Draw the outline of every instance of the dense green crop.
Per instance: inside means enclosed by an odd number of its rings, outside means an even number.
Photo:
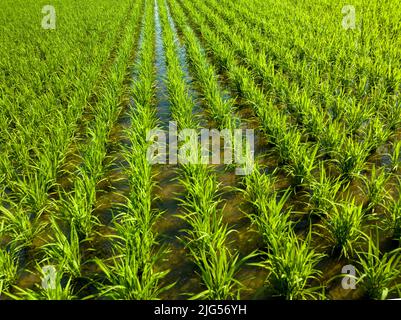
[[[401,44],[401,3],[390,0],[355,0],[347,7],[335,0],[135,0],[41,1],[3,0],[0,6],[0,262],[0,299],[252,299],[338,299],[359,298],[384,299],[397,297],[401,279],[399,270],[401,235]],[[188,130],[200,134],[204,128],[222,136],[206,138],[221,152],[219,164],[206,146],[179,138],[177,147],[191,147],[195,161],[163,163],[154,159],[171,159],[174,137],[161,131],[173,127],[182,133]],[[255,143],[241,145],[240,152],[253,148],[239,165],[250,170],[239,176],[232,161],[222,162],[227,153],[241,159],[231,141],[241,129],[253,129]],[[343,266],[355,268],[356,291],[342,288]],[[167,144],[149,159],[149,151],[155,142]],[[51,17],[54,26],[43,24]]]

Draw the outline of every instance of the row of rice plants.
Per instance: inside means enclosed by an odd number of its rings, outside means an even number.
[[[44,257],[43,261],[37,262],[38,266],[44,263],[53,263],[61,274],[57,279],[61,281],[63,276],[71,277],[69,281],[80,276],[81,256],[79,248],[82,241],[87,241],[92,234],[96,218],[91,215],[96,195],[96,185],[102,174],[102,163],[105,153],[104,147],[107,141],[108,134],[119,110],[118,103],[123,90],[122,81],[124,80],[126,67],[131,55],[132,43],[132,34],[140,14],[140,9],[132,17],[126,28],[122,45],[117,55],[110,77],[106,80],[102,91],[103,99],[94,107],[97,111],[97,117],[92,125],[88,130],[92,137],[82,155],[83,162],[81,167],[77,168],[75,173],[74,190],[66,194],[63,189],[59,193],[59,200],[55,201],[51,213],[56,213],[51,218],[51,235],[48,243],[42,246],[39,250],[43,249]],[[45,298],[50,293],[43,288],[38,291],[26,290],[20,290],[23,297],[34,298]],[[56,219],[66,220],[67,224],[67,236],[64,232],[64,228],[60,228]],[[60,293],[67,294],[66,299],[72,293],[61,290],[55,290],[53,294]],[[135,5],[140,8],[141,3],[139,2]]]
[[[203,284],[207,289],[191,298],[216,299],[226,299],[238,297],[241,287],[235,277],[238,270],[248,257],[240,259],[238,253],[231,253],[227,246],[227,236],[233,230],[228,230],[227,226],[223,221],[220,196],[221,190],[215,173],[205,164],[197,164],[187,163],[180,166],[180,182],[185,188],[185,197],[182,202],[183,213],[179,216],[190,225],[191,229],[186,230],[187,235],[183,239],[191,254],[193,260],[199,269]],[[177,94],[177,90],[169,90],[173,117],[177,122],[179,127],[183,127],[186,117],[178,112],[180,107],[175,102],[184,100],[181,106],[187,106],[185,111],[188,117],[193,117],[194,103],[191,98],[183,93],[188,92],[188,86],[183,80],[181,68],[177,57],[179,41],[175,41],[174,34],[169,23],[165,1],[159,0],[160,14],[163,30],[163,35],[168,67],[167,74],[167,79],[169,87],[181,82],[178,88],[187,88],[180,92],[180,99],[170,95]],[[191,128],[198,128],[198,124],[194,123]],[[181,30],[186,26],[178,25]]]
[[[201,96],[204,100],[206,105],[210,108],[209,112],[211,117],[221,129],[232,129],[238,127],[239,119],[236,118],[235,113],[234,103],[233,99],[224,99],[221,88],[217,79],[216,71],[212,64],[209,63],[207,57],[196,36],[190,28],[183,29],[183,40],[187,49],[188,57],[188,61],[192,68],[196,76],[196,80],[201,90]]]
[[[9,200],[15,202],[21,202],[35,212],[41,212],[48,203],[48,193],[54,185],[61,166],[65,159],[68,147],[73,142],[73,134],[77,128],[77,121],[81,118],[84,108],[107,59],[115,40],[115,36],[128,9],[132,9],[129,1],[120,7],[121,11],[109,8],[111,14],[115,15],[112,26],[112,30],[104,40],[104,44],[96,51],[91,49],[99,46],[97,36],[91,37],[85,36],[81,26],[73,33],[71,29],[57,31],[50,36],[43,30],[37,30],[41,26],[36,26],[35,8],[31,8],[30,16],[27,22],[34,24],[33,30],[37,31],[36,35],[30,39],[26,43],[22,42],[18,50],[24,50],[25,46],[29,48],[37,44],[43,52],[43,61],[36,61],[39,57],[33,56],[30,60],[20,55],[7,58],[12,59],[13,63],[10,67],[16,77],[23,77],[23,81],[15,81],[16,85],[14,95],[8,95],[2,110],[7,116],[8,124],[5,136],[6,138],[3,151],[9,156],[3,158],[1,170],[5,175],[9,192]],[[76,36],[90,42],[88,47],[74,53],[75,59],[65,60],[68,55],[57,55],[56,51],[60,53],[70,50],[70,46],[75,46]],[[81,16],[77,14],[74,5],[69,4],[66,10],[66,16],[70,24],[74,26],[82,20]],[[90,23],[100,29],[105,28],[102,24],[104,20],[98,18],[100,11],[94,10],[87,10],[91,13],[87,18]],[[86,76],[74,82],[76,69]],[[32,67],[23,73],[19,68],[27,63],[31,63]],[[36,84],[40,90],[32,97],[32,93]],[[23,86],[31,82],[31,92]],[[12,17],[18,18],[19,10],[15,11]],[[49,70],[54,69],[54,74],[48,75]],[[8,66],[7,59],[3,62]],[[92,2],[88,6],[95,6]],[[21,63],[14,63],[22,59]],[[40,7],[36,11],[40,13]],[[55,46],[58,50],[52,50]],[[64,68],[59,70],[62,64]],[[9,98],[14,97],[15,101]]]
[[[311,145],[301,141],[301,133],[290,125],[287,115],[276,107],[271,100],[268,100],[264,93],[260,90],[254,81],[251,73],[245,68],[237,64],[234,56],[228,48],[212,30],[203,22],[204,20],[193,7],[193,4],[185,3],[183,5],[190,13],[192,23],[196,23],[197,27],[205,40],[208,46],[223,67],[227,69],[227,73],[233,83],[237,86],[238,90],[246,101],[254,110],[261,123],[262,129],[269,141],[273,143],[281,161],[288,164],[287,169],[294,178],[297,185],[310,177],[313,168],[314,168],[316,156],[316,150],[311,150]],[[181,10],[176,4],[170,3],[175,14],[184,18]]]
[[[133,106],[130,118],[132,123],[126,133],[131,144],[124,150],[124,158],[128,165],[125,171],[129,182],[129,195],[126,200],[126,204],[120,209],[120,213],[114,217],[116,235],[111,237],[113,256],[106,261],[96,260],[104,275],[105,281],[98,281],[99,295],[112,299],[157,299],[162,292],[171,286],[164,287],[160,285],[160,281],[169,271],[156,271],[157,264],[163,253],[163,248],[156,250],[156,236],[152,230],[152,226],[161,213],[152,208],[155,183],[152,171],[152,165],[148,158],[148,151],[149,143],[146,139],[149,131],[156,128],[157,123],[155,107],[155,82],[154,57],[155,53],[154,6],[150,1],[146,1],[145,15],[143,22],[140,51],[134,72],[134,82],[132,90]]]
[[[219,25],[219,33],[222,33],[226,39],[230,39],[230,42],[233,47],[238,48],[235,52],[244,58],[247,64],[258,74],[262,74],[262,78],[268,83],[271,83],[268,87],[274,97],[283,97],[286,105],[300,117],[308,133],[317,139],[322,139],[327,146],[327,139],[331,147],[328,151],[336,161],[341,172],[347,178],[359,175],[364,167],[365,160],[371,151],[375,149],[387,140],[391,133],[390,127],[384,126],[388,119],[383,119],[384,122],[377,118],[370,122],[365,134],[364,143],[356,145],[362,149],[355,156],[355,143],[347,137],[349,130],[339,130],[336,135],[327,136],[324,129],[332,124],[330,117],[325,117],[323,112],[311,100],[305,92],[316,90],[311,90],[304,84],[302,90],[288,82],[288,80],[279,74],[272,74],[273,68],[266,65],[266,61],[263,53],[258,52],[253,49],[253,43],[259,43],[263,40],[261,36],[254,39],[251,44],[249,34],[255,34],[256,33],[248,28],[245,22],[239,23],[240,20],[233,17],[229,24],[225,24],[224,21],[214,12],[223,11],[216,8],[220,5],[215,4],[216,7],[214,11],[205,5],[201,5],[201,10],[206,13],[212,25]],[[356,131],[363,123],[364,119],[369,120],[371,113],[369,108],[358,108],[355,106],[347,109],[353,112],[360,110],[356,117],[358,124],[355,128]],[[354,118],[347,112],[343,112],[342,118],[336,120],[338,125],[345,120]],[[350,155],[356,161],[347,161]],[[343,156],[343,149],[350,151]],[[234,28],[239,31],[233,33]],[[225,15],[230,15],[229,14],[224,10]],[[394,109],[392,114],[398,110]],[[261,59],[260,53],[264,56]],[[316,80],[311,82],[315,84]],[[265,77],[269,74],[268,78]]]
[[[55,183],[58,171],[65,158],[68,146],[71,142],[78,118],[82,115],[83,108],[93,88],[93,84],[98,76],[113,44],[116,32],[129,4],[127,2],[123,11],[109,9],[111,14],[116,15],[116,19],[112,26],[112,30],[105,39],[97,55],[93,55],[92,50],[79,51],[74,62],[64,60],[65,56],[57,56],[47,47],[43,45],[48,61],[45,65],[42,63],[34,64],[29,72],[22,73],[17,69],[14,73],[16,77],[24,77],[29,83],[36,84],[38,76],[59,65],[60,61],[64,61],[65,69],[61,76],[50,77],[46,80],[52,83],[52,90],[28,99],[31,104],[20,113],[17,108],[23,107],[30,92],[22,87],[25,82],[16,81],[14,98],[19,97],[20,103],[13,103],[13,100],[2,100],[5,105],[2,109],[8,122],[7,141],[2,149],[9,156],[3,156],[1,169],[4,174],[7,191],[2,198],[1,210],[3,214],[1,218],[3,226],[1,236],[8,240],[2,249],[2,256],[7,257],[1,269],[14,271],[2,281],[1,287],[5,290],[15,282],[23,264],[23,258],[28,250],[32,248],[33,242],[45,227],[41,219],[42,213],[49,208],[48,192]],[[76,32],[62,30],[61,35],[49,38],[40,32],[25,42],[21,42],[19,49],[29,45],[29,41],[51,42],[63,52],[68,49],[77,35],[91,42],[90,48],[96,47],[97,37],[86,37],[82,35],[82,28],[78,28]],[[74,70],[80,70],[87,75],[70,90],[65,85]],[[67,6],[66,15],[70,18],[69,23],[74,24],[77,20],[82,21],[81,16],[74,11],[74,6]],[[98,20],[99,11],[93,10],[87,18],[90,23],[101,28],[103,20]],[[64,95],[56,96],[59,86],[62,92],[73,95],[70,101],[63,99]],[[27,22],[32,23],[36,16],[32,7]],[[3,63],[9,67],[17,68],[25,63],[9,65],[4,59]],[[28,63],[27,57],[15,55],[15,60],[25,59]],[[15,18],[19,11],[15,9],[10,16]],[[89,58],[93,63],[87,64]],[[21,33],[21,37],[27,36]]]
[[[366,160],[372,150],[376,148],[386,141],[390,133],[390,128],[383,128],[381,120],[371,121],[367,131],[364,143],[359,143],[348,137],[345,139],[346,134],[340,134],[338,128],[329,131],[330,134],[335,133],[334,137],[341,137],[337,146],[334,158],[339,158],[334,159],[340,169],[343,178],[359,177],[361,173],[366,167]],[[368,210],[373,209],[383,202],[385,195],[385,191],[384,186],[389,179],[386,174],[382,172],[379,180],[375,181],[376,177],[371,178],[369,183],[366,183],[366,178],[362,177],[362,181],[365,181],[366,188],[364,188],[368,199]],[[315,177],[310,177],[307,185],[310,189],[310,198],[315,201],[317,200],[316,191],[320,191],[322,184]],[[334,202],[335,195],[341,187],[341,182],[337,179],[335,184],[323,190],[326,194],[336,191],[332,194],[329,194],[327,198]],[[318,201],[325,204],[324,210],[331,210],[331,202],[324,199],[319,199]],[[358,240],[359,235],[352,232],[347,236],[352,239]],[[336,220],[334,214],[324,221],[326,225],[330,224],[332,219]],[[359,229],[363,215],[359,215],[356,222],[357,224],[356,229]],[[336,233],[340,227],[338,224],[330,231]],[[321,122],[320,128],[331,127],[327,122],[324,126]],[[313,119],[313,115],[317,115],[320,113],[313,112],[311,116],[305,118]],[[302,107],[300,112],[304,112],[309,108]],[[233,43],[237,43],[242,40],[237,38]],[[345,223],[352,226],[352,220]],[[324,170],[324,166],[320,165],[320,170]],[[379,186],[380,181],[384,182]],[[229,37],[228,32],[225,37]],[[351,210],[355,211],[351,205]],[[237,33],[231,32],[230,35]],[[330,179],[327,183],[331,184]],[[243,26],[242,30],[247,27]],[[374,198],[379,196],[380,199]],[[334,247],[336,241],[334,240]],[[340,207],[344,207],[345,204]]]
[[[82,106],[89,96],[94,81],[101,71],[103,63],[113,43],[114,36],[125,10],[120,15],[117,11],[111,11],[120,16],[113,25],[113,30],[104,42],[104,50],[100,50],[97,55],[92,56],[92,62],[90,69],[85,69],[88,65],[85,60],[92,51],[81,52],[74,63],[75,67],[80,68],[87,77],[79,86],[80,87],[69,103],[66,112],[46,110],[49,114],[41,114],[45,107],[59,108],[59,104],[52,105],[50,100],[54,98],[54,92],[50,91],[46,94],[34,98],[30,100],[36,107],[36,102],[44,98],[50,101],[44,106],[23,109],[28,113],[21,119],[17,117],[22,114],[16,110],[20,104],[13,104],[11,100],[6,100],[5,109],[1,109],[9,115],[9,124],[16,123],[15,130],[7,130],[10,143],[5,144],[4,153],[9,148],[20,151],[8,153],[10,157],[3,157],[2,170],[6,179],[6,183],[10,188],[2,199],[1,210],[3,214],[1,220],[3,227],[1,231],[3,264],[1,266],[2,271],[10,276],[5,277],[1,285],[2,289],[7,291],[10,285],[14,284],[20,274],[23,266],[23,260],[28,250],[32,249],[34,241],[45,227],[40,215],[49,207],[48,194],[49,188],[55,183],[56,172],[66,152],[66,147],[70,143],[76,120],[82,112]],[[43,64],[37,64],[31,73],[24,72],[24,76],[36,83],[35,77],[42,72],[36,68],[43,68]],[[66,10],[67,15],[71,15],[71,25],[82,20],[76,13]],[[12,137],[23,137],[22,131],[28,136],[37,142],[24,139],[22,144]],[[73,38],[81,33],[63,31],[63,35],[68,39]],[[19,94],[22,105],[24,101],[24,94],[29,96],[29,91],[20,89]],[[88,17],[93,25],[100,11],[93,11],[93,15]],[[44,121],[39,124],[35,121],[30,124],[23,121],[39,118]],[[31,40],[45,41],[37,33]],[[60,134],[48,136],[48,132],[54,130]],[[56,161],[48,161],[47,156],[54,158],[61,157]],[[95,45],[97,38],[93,37],[91,48]],[[20,169],[19,161],[28,169]],[[64,37],[60,36],[52,40],[57,42]],[[70,72],[71,67],[66,67],[65,72]],[[68,40],[64,45],[70,45],[72,41]],[[39,148],[31,147],[39,142]],[[100,27],[102,20],[96,20]],[[63,42],[60,42],[58,47],[62,48]],[[17,130],[21,126],[25,128],[21,131]],[[13,270],[12,276],[7,270]],[[31,10],[30,15],[37,11]],[[35,150],[33,154],[28,150]],[[63,100],[59,103],[68,103]],[[55,86],[54,91],[59,87]],[[54,118],[49,118],[50,114]]]
[[[363,215],[361,206],[353,204],[353,200],[350,200],[340,204],[338,206],[342,212],[349,212],[349,215],[343,215],[330,214],[330,216],[326,217],[325,224],[327,226],[332,226],[330,233],[334,237],[340,237],[335,239],[331,239],[335,249],[338,246],[345,250],[348,239],[344,242],[341,238],[341,229],[345,227],[347,230],[350,226],[349,239],[351,241],[357,240],[360,236],[361,224]],[[338,190],[342,184],[338,183],[333,186],[327,180],[323,173],[322,184],[328,186],[327,190],[323,190],[333,198],[334,198],[331,192],[333,188]],[[373,177],[371,180],[371,188],[368,188],[367,193],[369,197],[369,206],[375,206],[375,202],[373,193],[377,194],[379,192],[374,191],[375,187],[372,182],[374,181],[378,183]],[[321,199],[321,202],[326,202],[325,206],[331,210],[332,206],[330,199]],[[354,214],[354,212],[358,212],[361,214]],[[385,139],[379,141],[382,143]],[[384,191],[381,187],[380,191]],[[347,216],[351,219],[346,219]],[[344,220],[340,217],[343,216]],[[381,126],[377,125],[375,126],[379,127]],[[378,143],[376,147],[380,144]],[[340,219],[335,219],[339,217]]]

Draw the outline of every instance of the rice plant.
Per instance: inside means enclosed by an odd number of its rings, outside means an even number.
[[[240,292],[243,288],[242,284],[235,278],[242,265],[256,254],[253,253],[240,259],[238,254],[232,254],[226,246],[216,240],[216,243],[210,244],[202,250],[197,250],[193,251],[191,244],[190,249],[195,259],[197,266],[199,266],[202,280],[207,289],[192,297],[191,299],[208,299],[215,300],[240,299]],[[220,237],[220,240],[224,240],[224,237]]]
[[[363,175],[362,180],[364,184],[364,190],[367,196],[369,204],[367,209],[372,210],[378,206],[383,205],[385,201],[388,197],[388,193],[386,189],[386,185],[391,177],[391,176],[386,173],[386,171],[382,170],[379,172],[377,171],[375,166],[373,166],[370,173],[370,178]]]
[[[357,142],[350,138],[347,138],[343,143],[336,152],[336,156],[335,161],[344,179],[349,180],[353,178],[358,177],[365,168],[366,159],[369,153],[369,147],[364,143]]]
[[[328,242],[332,250],[332,252],[340,256],[349,257],[354,253],[356,247],[362,238],[363,236],[362,227],[365,217],[362,205],[356,205],[354,199],[350,199],[346,202],[336,203],[332,203],[331,209],[326,214],[320,227],[322,227],[324,237]]]
[[[357,262],[359,266],[360,275],[357,281],[363,288],[367,297],[371,299],[385,299],[400,286],[394,282],[399,276],[401,271],[400,268],[400,260],[401,258],[400,249],[396,249],[390,252],[381,253],[378,239],[374,240],[369,237],[367,251],[357,251],[358,258]]]
[[[310,244],[311,236],[310,232],[306,239],[299,240],[293,231],[288,231],[285,243],[274,238],[271,244],[271,250],[267,255],[266,268],[270,271],[269,282],[275,290],[276,294],[289,300],[310,299],[318,299],[321,295],[319,287],[311,287],[311,282],[318,279],[322,272],[317,269],[317,265],[324,255],[313,250]]]
[[[286,168],[286,169],[294,179],[296,185],[301,185],[307,181],[309,182],[312,178],[312,172],[316,167],[317,154],[318,150],[318,146],[315,146],[312,150],[308,148],[303,148],[293,149],[291,156],[291,160],[290,164]]]
[[[93,205],[93,201],[95,197],[95,189],[93,184],[93,180],[86,176],[81,179],[79,178],[75,180],[75,191],[70,193],[65,193],[61,194],[61,200],[57,204],[60,216],[68,221],[70,225],[74,227],[78,233],[80,238],[86,238],[90,237],[96,224],[98,224],[98,220],[96,216],[92,215]]]
[[[51,228],[53,235],[50,237],[49,242],[41,247],[45,256],[43,262],[54,265],[57,265],[58,269],[65,274],[73,278],[77,278],[81,276],[81,266],[82,262],[79,236],[75,226],[71,224],[69,233],[65,234],[54,218],[51,218]]]
[[[155,241],[152,231],[148,228],[143,228],[138,220],[130,216],[121,216],[121,222],[117,216],[115,225],[117,229],[117,235],[113,237],[113,255],[107,262],[99,259],[95,260],[105,277],[105,281],[96,283],[99,289],[99,295],[110,299],[137,300],[142,300],[157,299],[161,292],[168,289],[170,286],[162,288],[159,285],[160,280],[167,274],[167,271],[157,272],[154,269],[157,262],[160,258],[162,251],[157,252],[153,248]]]
[[[16,300],[72,300],[76,298],[73,292],[72,279],[71,277],[66,276],[61,272],[56,271],[54,279],[49,279],[49,283],[44,286],[43,281],[40,285],[35,283],[35,289],[26,289],[18,287],[15,288],[15,293],[7,293],[8,296]],[[41,276],[42,281],[48,276],[44,268],[37,266],[36,269]]]
[[[262,170],[259,165],[255,164],[255,166],[251,173],[245,176],[243,183],[244,189],[240,189],[243,193],[246,200],[256,206],[262,201],[269,195],[274,191],[274,185],[277,179],[278,178],[274,176],[274,172],[269,174]]]
[[[288,190],[282,194],[276,191],[269,194],[263,198],[253,203],[256,209],[255,214],[251,215],[251,219],[258,229],[263,238],[268,250],[270,250],[273,245],[281,242],[284,244],[287,240],[288,233],[292,226],[291,217],[291,208],[285,207],[291,195],[291,191]]]
[[[10,250],[4,249],[0,249],[0,295],[9,290],[11,286],[15,283],[18,277],[18,256]]]
[[[332,206],[336,199],[336,195],[343,186],[341,182],[338,178],[332,178],[328,177],[323,161],[322,163],[321,161],[319,169],[320,172],[319,179],[313,178],[309,185],[310,189],[309,196],[309,203],[311,204],[312,210],[315,213],[322,215],[328,214]]]
[[[9,244],[13,250],[18,251],[27,248],[31,246],[34,240],[41,232],[45,227],[46,223],[40,219],[40,215],[34,215],[30,214],[17,205],[14,204],[10,209],[0,205],[0,211],[2,215],[0,219],[2,226],[2,232],[5,233],[11,237],[11,240]]]

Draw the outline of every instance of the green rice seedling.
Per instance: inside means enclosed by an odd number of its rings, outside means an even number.
[[[39,216],[46,208],[49,203],[48,189],[49,190],[51,186],[51,181],[47,180],[41,175],[37,172],[35,167],[31,167],[27,175],[17,180],[12,182],[12,188],[15,190],[18,197],[23,205],[28,208],[34,213]]]
[[[214,241],[202,250],[193,249],[192,245],[189,246],[196,263],[200,270],[203,283],[207,289],[204,291],[190,298],[193,299],[207,299],[216,300],[239,299],[242,286],[240,282],[235,277],[241,266],[249,259],[256,255],[253,253],[241,259],[239,259],[238,253],[234,254],[230,253],[229,249],[225,246],[224,241],[227,235],[225,235]]]
[[[136,219],[128,215],[124,215],[116,225],[118,235],[114,236],[113,247],[113,256],[107,261],[103,261],[99,259],[95,260],[105,277],[107,281],[98,283],[99,291],[100,296],[112,299],[144,300],[157,299],[160,294],[172,286],[161,287],[159,285],[160,281],[169,271],[157,272],[154,270],[157,262],[160,259],[162,251],[155,251],[153,247],[155,243],[154,237],[151,230],[146,226],[145,227]]]
[[[35,290],[29,289],[24,289],[19,287],[15,287],[16,294],[7,293],[7,295],[16,300],[72,300],[76,298],[75,294],[73,292],[72,282],[72,278],[64,275],[63,273],[56,270],[55,277],[54,279],[50,280],[48,286],[38,285],[40,284],[35,284],[36,288]],[[41,276],[42,280],[46,279],[47,275],[44,268],[37,266],[37,271]]]
[[[290,129],[285,131],[285,129],[283,128],[275,134],[275,133],[270,134],[271,139],[274,144],[280,159],[282,162],[287,163],[296,158],[297,154],[299,155],[304,150],[301,150],[302,146],[301,145],[301,136],[298,131],[294,129]],[[278,118],[277,117],[278,123],[286,119]],[[280,123],[278,126],[282,126]]]
[[[359,143],[348,137],[344,142],[340,149],[336,151],[336,157],[335,161],[344,179],[349,180],[360,175],[360,174],[365,168],[365,162],[368,155],[370,147],[363,143]]]
[[[287,233],[286,242],[279,239],[273,239],[270,250],[267,255],[266,267],[270,272],[268,280],[277,294],[289,300],[310,299],[315,299],[320,296],[319,287],[310,287],[311,280],[317,280],[321,273],[316,267],[319,262],[324,256],[324,254],[318,253],[310,246],[311,234],[309,233],[306,239],[300,240],[292,230]]]
[[[362,224],[365,218],[362,205],[356,205],[354,199],[341,203],[332,203],[331,208],[324,218],[322,224],[320,225],[325,233],[324,236],[329,243],[332,249],[332,252],[340,256],[349,257],[354,253],[356,245],[359,243],[363,234],[361,230]]]
[[[186,197],[181,200],[185,213],[178,215],[192,227],[186,231],[186,236],[182,239],[186,244],[191,254],[193,260],[200,270],[200,274],[203,283],[207,289],[193,298],[220,299],[230,299],[238,296],[241,288],[235,279],[235,275],[240,267],[251,255],[240,260],[238,254],[231,254],[225,244],[228,234],[232,232],[223,222],[223,218],[222,209],[217,207],[221,202],[219,195],[219,185],[215,176],[206,165],[196,165],[188,164],[181,167],[182,176],[179,180],[186,190]]]
[[[328,214],[332,206],[335,201],[336,195],[342,186],[342,184],[339,178],[331,178],[327,176],[323,160],[319,165],[320,171],[319,169],[320,174],[319,179],[313,178],[310,182],[309,186],[310,190],[309,199],[313,212],[321,215]]]
[[[387,126],[380,118],[376,117],[369,122],[369,125],[365,134],[365,138],[366,142],[365,143],[369,148],[371,150],[377,149],[380,146],[387,141],[390,136],[392,132]]]
[[[51,217],[52,236],[50,237],[50,241],[41,247],[45,255],[43,262],[50,264],[55,264],[62,273],[70,276],[73,278],[77,278],[81,276],[81,265],[82,263],[79,237],[74,225],[71,225],[68,236],[63,231],[57,223],[55,219]]]
[[[375,245],[374,239],[368,238],[368,251],[361,251],[357,252],[360,275],[356,283],[359,284],[363,287],[368,298],[373,299],[386,299],[389,294],[399,288],[399,285],[395,284],[395,280],[398,278],[401,272],[400,266],[401,254],[399,248],[389,252],[381,253],[379,246],[379,240],[378,238]]]
[[[222,218],[221,211],[216,208],[220,203],[218,191],[219,185],[215,176],[203,165],[182,165],[183,178],[180,179],[180,183],[184,186],[187,193],[186,197],[182,201],[184,207],[188,213],[182,216],[181,217],[195,227],[195,231],[199,233],[194,239],[201,237],[214,235],[221,227]]]
[[[334,159],[336,155],[336,150],[341,150],[341,146],[343,145],[345,137],[344,130],[344,124],[337,121],[332,121],[329,126],[324,127],[321,135],[317,137],[319,144],[321,146],[323,153]]]
[[[288,232],[291,228],[292,223],[290,219],[291,215],[291,208],[284,208],[291,195],[290,188],[283,194],[278,193],[280,192],[275,191],[253,203],[256,209],[255,214],[250,215],[251,220],[257,227],[260,233],[264,237],[264,242],[269,250],[272,248],[273,243],[277,243],[280,241],[285,242]]]
[[[401,121],[399,115],[401,111],[400,109],[401,105],[399,102],[395,102],[391,101],[392,102],[384,103],[382,114],[383,114],[389,129],[391,130],[395,130],[399,125]]]
[[[192,297],[192,299],[218,299],[216,300],[239,298],[240,291],[242,287],[235,277],[240,267],[249,259],[256,255],[253,253],[240,259],[238,253],[230,253],[225,243],[227,237],[232,231],[227,229],[227,227],[222,220],[222,211],[216,208],[219,201],[210,202],[211,198],[209,198],[207,209],[201,205],[203,201],[196,204],[196,199],[203,200],[199,194],[193,201],[184,202],[187,213],[180,217],[184,219],[190,224],[192,228],[186,231],[187,235],[183,240],[188,248],[195,263],[199,267],[202,283],[206,286],[206,290]]]
[[[96,195],[96,181],[95,181],[82,172],[82,175],[77,177],[74,181],[74,188],[73,192],[67,193],[60,193],[60,201],[56,204],[61,217],[68,220],[71,226],[74,226],[75,230],[77,231],[80,238],[88,238],[91,234],[94,226],[98,224],[98,220],[96,216],[92,215],[93,205],[95,203]]]
[[[17,256],[13,251],[5,249],[0,248],[0,295],[8,291],[11,286],[15,283],[17,279],[18,267],[18,260]]]
[[[385,201],[388,197],[388,193],[385,188],[391,176],[386,173],[386,171],[382,170],[378,171],[374,165],[371,170],[371,175],[369,179],[367,176],[362,176],[362,180],[364,184],[364,191],[367,196],[369,202],[368,206],[368,210],[373,210],[378,206],[383,205]]]
[[[275,178],[274,173],[268,174],[263,172],[259,165],[255,164],[255,166],[251,173],[245,176],[243,182],[244,189],[239,190],[244,193],[244,198],[250,203],[255,204],[260,202],[264,200],[266,196],[270,195],[274,190],[274,185],[276,181],[276,176]]]
[[[107,127],[106,123],[102,122],[101,124],[97,124],[94,128],[88,128],[88,137],[90,142],[84,145],[84,150],[82,150],[82,168],[78,170],[82,172],[85,171],[86,176],[90,177],[94,181],[99,181],[104,173],[104,169],[102,164],[104,159],[106,155],[106,145],[104,139],[107,135]]]
[[[286,166],[286,170],[294,179],[295,185],[301,185],[305,182],[307,183],[311,181],[312,177],[312,172],[316,167],[317,154],[318,150],[317,144],[314,148],[304,148],[302,147],[292,150],[290,163]]]
[[[350,103],[346,103],[344,111],[342,118],[345,122],[345,126],[350,134],[354,133],[361,127],[363,123],[371,119],[374,114],[374,110],[373,110],[372,106],[367,106],[361,103],[357,103],[354,98]]]
[[[33,216],[27,212],[22,209],[19,205],[13,204],[10,210],[4,207],[5,206],[0,206],[0,212],[3,214],[0,217],[0,221],[4,227],[2,232],[6,234],[12,239],[9,244],[15,251],[19,251],[32,245],[33,241],[41,232],[45,227],[46,223],[40,220],[40,215]]]
[[[152,210],[152,204],[153,190],[155,186],[155,183],[153,179],[152,169],[146,157],[146,151],[141,147],[137,147],[137,145],[133,143],[132,147],[124,152],[124,157],[128,164],[126,171],[128,179],[130,190],[128,197],[128,205],[129,203],[128,211],[132,216],[140,219],[149,226],[151,225],[154,218],[154,210]]]
[[[330,126],[331,124],[326,118],[327,115],[324,113],[318,108],[314,106],[313,105],[310,109],[306,110],[302,110],[302,116],[303,122],[307,132],[311,134],[311,136],[315,138],[319,138],[324,131],[324,128]]]

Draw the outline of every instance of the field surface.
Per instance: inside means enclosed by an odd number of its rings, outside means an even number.
[[[51,0],[1,0],[0,11],[0,299],[378,299],[400,298],[401,278],[401,2],[393,0],[350,1],[313,0]],[[157,161],[163,152],[149,153],[158,133],[172,130],[198,132],[209,128],[232,137],[247,130],[255,136],[240,148],[245,154],[238,163],[213,162]],[[223,137],[210,142],[224,155],[236,146],[222,144]],[[199,145],[191,144],[196,158],[205,154]],[[166,151],[172,150],[173,139],[169,136]]]

